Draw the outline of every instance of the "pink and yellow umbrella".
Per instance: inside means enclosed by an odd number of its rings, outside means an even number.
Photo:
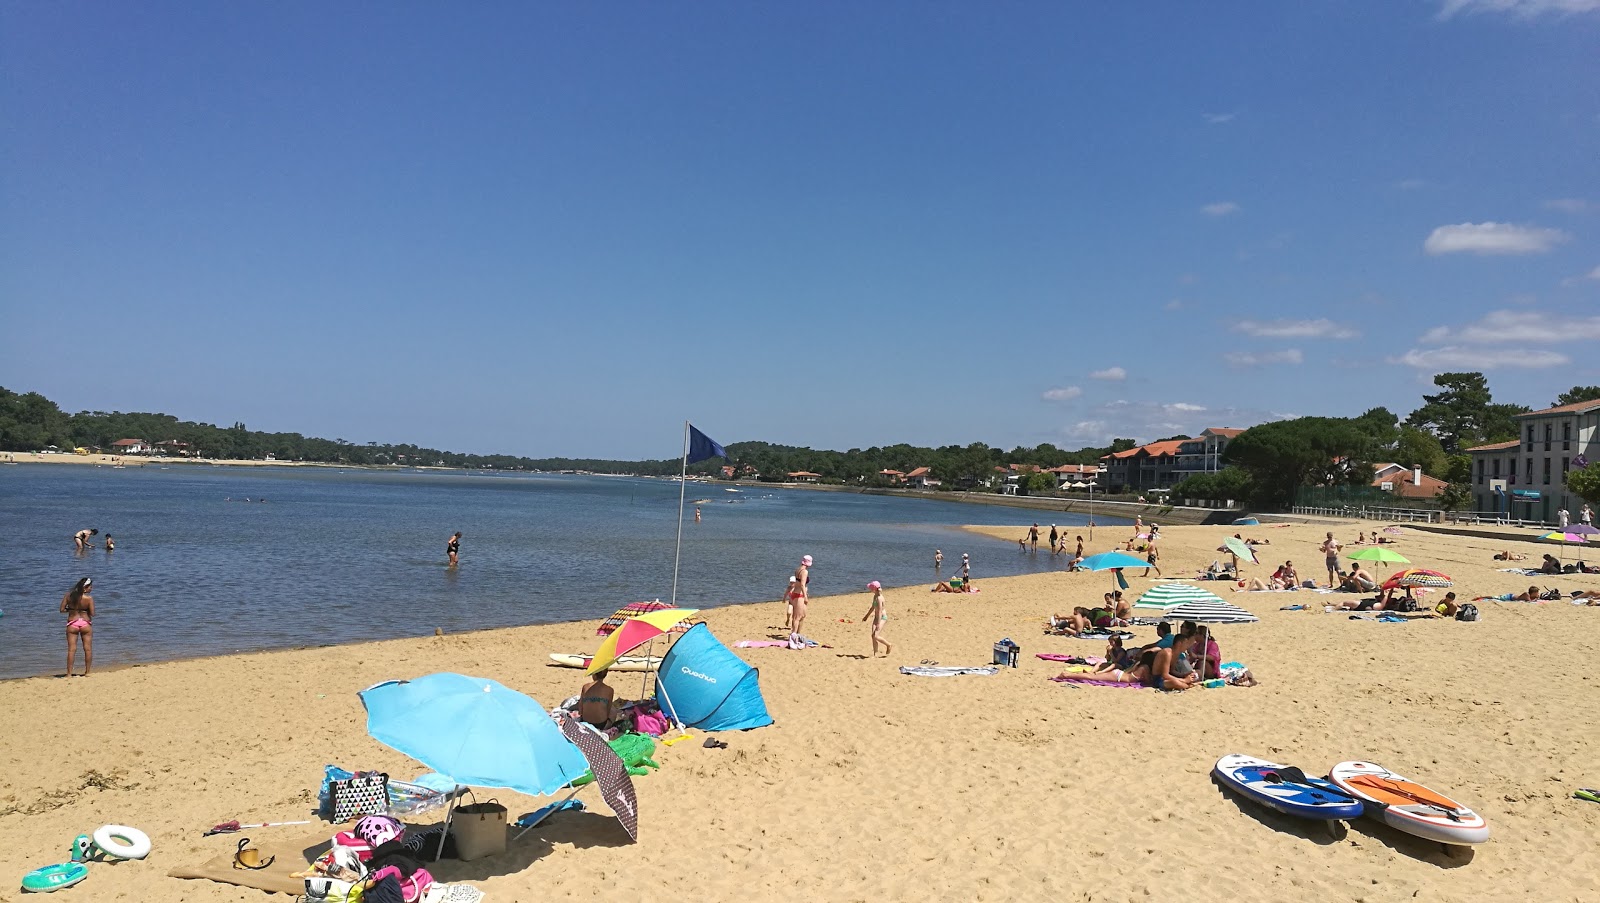
[[[682,621],[698,613],[697,609],[673,608],[651,612],[625,620],[603,640],[593,657],[586,673],[592,674],[608,668],[624,655],[653,640],[670,632]]]
[[[1430,587],[1443,588],[1453,586],[1453,579],[1439,571],[1417,568],[1412,568],[1396,572],[1383,584],[1383,588],[1412,587]]]

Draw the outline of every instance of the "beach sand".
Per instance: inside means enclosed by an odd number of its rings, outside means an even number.
[[[975,528],[970,544],[978,595],[930,594],[926,585],[887,591],[893,656],[867,659],[866,591],[815,599],[805,633],[833,648],[737,650],[759,668],[774,727],[724,735],[728,749],[704,749],[697,739],[658,750],[659,772],[638,778],[641,840],[630,845],[593,790],[583,793],[591,812],[558,815],[497,858],[436,867],[440,880],[471,879],[492,902],[671,896],[700,900],[956,900],[1439,901],[1600,899],[1600,805],[1571,798],[1574,788],[1600,785],[1600,679],[1592,675],[1600,640],[1600,607],[1482,602],[1481,622],[1374,623],[1320,611],[1332,595],[1222,593],[1262,621],[1217,630],[1224,658],[1247,662],[1263,686],[1173,693],[1058,686],[1045,680],[1061,669],[1035,652],[1101,654],[1103,643],[1040,635],[1044,616],[1098,600],[1110,575],[1061,573],[985,580],[984,564],[1017,552],[1018,526]],[[410,777],[427,769],[367,738],[357,691],[380,680],[450,670],[496,678],[551,705],[578,691],[580,672],[546,666],[548,652],[594,649],[594,621],[176,662],[99,672],[87,679],[38,678],[0,683],[0,860],[7,866],[0,901],[20,898],[15,884],[25,870],[64,860],[70,838],[108,822],[139,826],[155,841],[148,861],[90,865],[91,877],[70,896],[95,900],[257,900],[261,892],[166,877],[167,870],[233,849],[236,836],[200,837],[215,822],[310,818],[324,762]],[[1363,819],[1343,839],[1223,794],[1208,778],[1213,761],[1227,752],[1246,752],[1320,772],[1341,759],[1374,759],[1451,795],[1487,816],[1494,838],[1464,857]],[[1600,576],[1531,579],[1497,572],[1489,554],[1507,543],[1406,531],[1394,547],[1418,564],[1453,574],[1464,596],[1547,585],[1600,588]],[[1307,577],[1320,565],[1321,524],[1254,528],[1264,562],[1292,558]],[[781,635],[782,609],[774,602],[709,610],[705,619],[724,643]],[[1193,575],[1233,527],[1163,529],[1167,575]],[[1021,667],[994,675],[931,679],[898,674],[900,664],[984,665],[1001,636],[1022,644]],[[259,840],[332,833],[320,825],[245,832]],[[519,814],[540,803],[506,791],[488,791]],[[637,691],[639,676],[617,673],[619,696]],[[1127,528],[1099,528],[1095,552]],[[1372,524],[1333,526],[1341,540]],[[963,549],[949,549],[945,577]],[[1151,585],[1130,572],[1135,593]]]

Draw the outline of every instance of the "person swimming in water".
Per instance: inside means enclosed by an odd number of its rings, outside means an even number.
[[[94,601],[90,593],[92,582],[91,577],[82,577],[62,599],[59,610],[67,617],[66,629],[67,645],[67,677],[73,676],[76,649],[80,646],[83,650],[84,664],[83,676],[88,676],[92,663],[92,621],[94,614]]]

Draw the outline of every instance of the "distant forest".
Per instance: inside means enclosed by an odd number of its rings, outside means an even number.
[[[638,461],[577,458],[540,458],[462,453],[403,444],[365,443],[250,430],[242,422],[226,427],[180,420],[169,414],[105,412],[64,413],[54,402],[37,393],[17,393],[0,386],[0,451],[41,451],[53,445],[65,452],[81,447],[112,453],[114,442],[123,439],[184,443],[169,447],[174,457],[179,449],[195,457],[230,459],[329,463],[359,465],[438,466],[479,469],[538,471],[574,470],[661,476],[679,473],[680,458]],[[1066,451],[1048,443],[1005,451],[983,443],[926,448],[903,444],[843,452],[777,445],[756,441],[727,444],[728,460],[713,459],[690,465],[689,473],[702,476],[719,475],[723,464],[733,465],[742,477],[758,474],[763,481],[782,481],[787,473],[808,471],[828,481],[877,484],[879,471],[929,467],[948,489],[990,477],[994,467],[1015,463],[1053,467],[1069,463],[1091,464],[1108,452],[1135,447],[1133,439],[1118,439],[1109,447]]]

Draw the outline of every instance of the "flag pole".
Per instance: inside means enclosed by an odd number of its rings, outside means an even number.
[[[686,491],[686,474],[687,456],[689,448],[689,434],[690,422],[685,420],[682,463],[680,474],[680,503],[677,528],[677,539],[675,551],[671,600],[671,607],[676,608],[676,593],[678,582]]]

